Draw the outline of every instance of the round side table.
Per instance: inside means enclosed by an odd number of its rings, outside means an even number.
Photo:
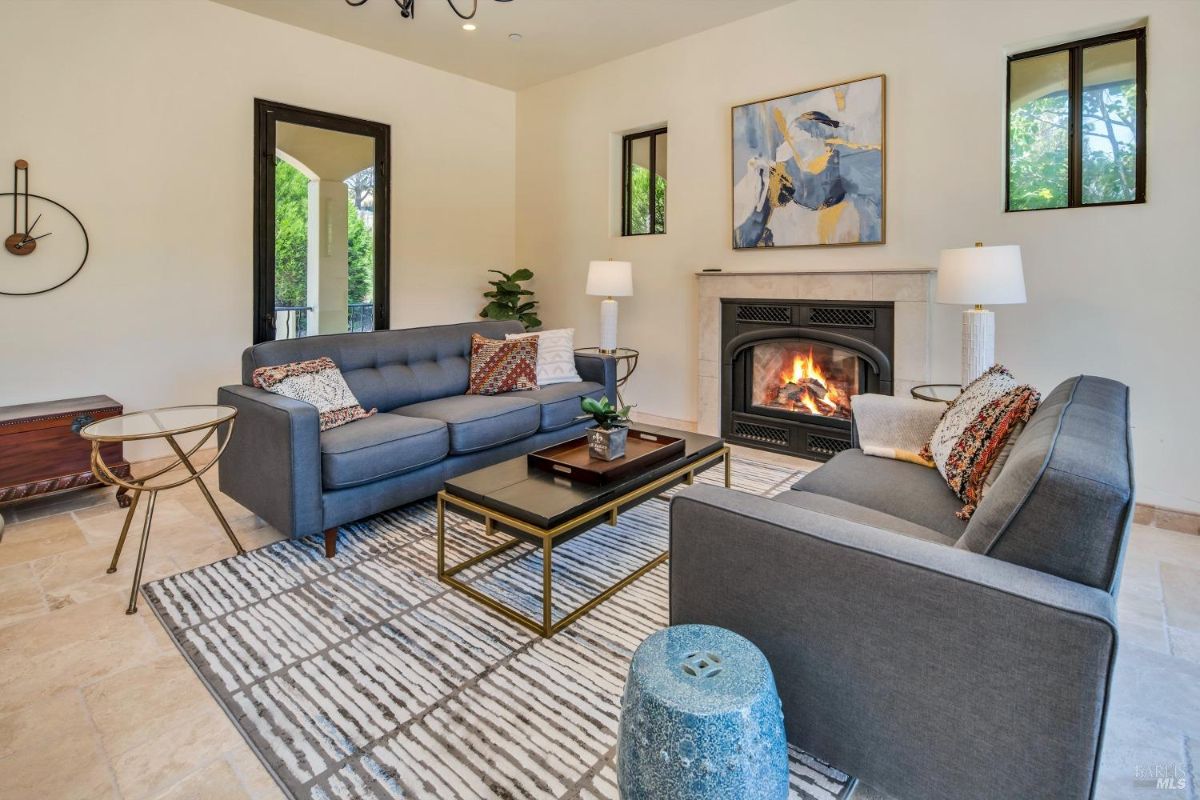
[[[910,391],[912,398],[933,402],[939,402],[950,404],[962,392],[962,387],[958,384],[927,384],[915,386]]]
[[[582,353],[598,353],[602,355],[610,355],[616,360],[620,371],[617,376],[616,385],[618,405],[622,406],[626,405],[621,392],[621,387],[625,385],[637,367],[640,354],[638,350],[624,347],[619,347],[612,351],[603,350],[598,347],[576,348],[575,352]]]
[[[245,552],[201,477],[216,464],[230,438],[237,410],[230,406],[182,406],[135,412],[94,422],[79,431],[82,437],[92,442],[91,463],[93,473],[104,483],[132,492],[132,499],[107,573],[115,572],[133,517],[143,493],[148,493],[142,535],[126,614],[136,613],[138,591],[149,539],[157,492],[195,482],[239,555]],[[103,461],[100,445],[111,442],[145,441],[163,439],[175,454],[175,461],[140,478],[117,476]],[[209,463],[198,469],[191,463],[191,457],[206,444],[223,424],[228,424],[225,440]],[[189,433],[201,433],[199,440],[185,452],[175,437]],[[153,481],[182,465],[188,474],[180,479],[164,478],[157,483]]]

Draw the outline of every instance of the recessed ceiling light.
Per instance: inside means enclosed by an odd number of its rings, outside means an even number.
[[[468,31],[472,31],[476,30],[476,25],[470,23],[466,23],[462,25],[462,29]]]
[[[523,40],[522,34],[518,33],[510,33],[508,38],[515,42]]]

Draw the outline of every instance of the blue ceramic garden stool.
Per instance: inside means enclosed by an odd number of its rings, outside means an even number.
[[[634,654],[624,693],[618,748],[618,779],[622,800],[785,800],[788,795],[788,759],[781,706],[769,664],[759,649],[740,635],[716,626],[682,625],[658,631],[645,639]]]

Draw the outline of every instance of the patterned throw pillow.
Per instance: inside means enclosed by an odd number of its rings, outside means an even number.
[[[562,383],[583,381],[576,370],[574,347],[574,328],[568,328],[521,334],[507,334],[505,339],[509,341],[530,338],[536,338],[538,342],[537,363],[537,382],[539,386],[545,386]]]
[[[1036,409],[1041,395],[1031,386],[1019,385],[1007,369],[997,363],[968,386],[947,409],[921,454],[932,461],[957,496],[966,503],[957,516],[964,520],[969,519],[981,498],[986,480],[1009,439],[1017,434]]]
[[[534,337],[509,341],[489,339],[474,333],[471,340],[471,352],[468,394],[491,395],[513,391],[538,389],[537,378],[538,339]]]
[[[256,369],[252,375],[253,386],[313,405],[319,410],[320,430],[324,431],[375,414],[377,409],[364,410],[350,389],[336,363],[329,356],[315,359]]]

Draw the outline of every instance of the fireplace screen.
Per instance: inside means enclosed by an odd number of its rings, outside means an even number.
[[[861,361],[855,353],[835,346],[812,342],[796,341],[770,341],[753,346],[751,403],[762,408],[848,420],[850,416],[850,397],[860,392]]]

